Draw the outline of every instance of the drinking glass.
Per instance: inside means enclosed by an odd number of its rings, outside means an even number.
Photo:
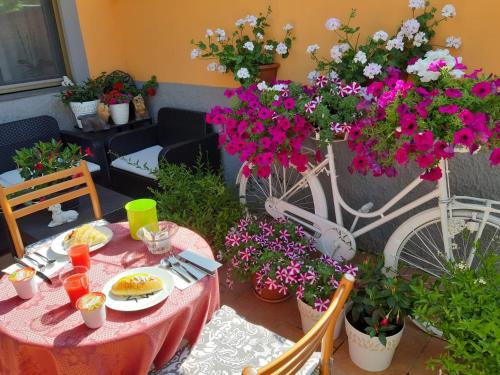
[[[76,308],[76,303],[78,299],[89,292],[89,287],[88,268],[81,266],[66,266],[62,271],[59,276],[59,278],[63,286],[67,293],[71,303]]]
[[[87,244],[77,244],[70,247],[68,251],[68,255],[70,258],[73,266],[83,266],[90,270],[90,259],[89,248]]]

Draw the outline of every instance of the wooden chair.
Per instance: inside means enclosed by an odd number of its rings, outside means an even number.
[[[320,319],[306,335],[295,344],[263,327],[248,322],[229,307],[223,306],[214,315],[211,320],[204,328],[202,334],[193,348],[184,347],[178,351],[167,365],[151,374],[160,375],[175,373],[184,375],[207,374],[241,374],[245,375],[310,374],[315,373],[319,368],[319,374],[328,375],[332,373],[332,359],[335,324],[349,295],[354,283],[354,276],[345,273],[332,299],[330,306]],[[258,369],[251,367],[244,367],[250,363],[256,364],[269,363]],[[321,354],[315,352],[321,343]]]
[[[83,159],[79,166],[49,174],[14,185],[7,187],[0,186],[0,204],[18,257],[22,257],[24,253],[24,246],[16,220],[33,213],[46,209],[52,205],[65,202],[89,194],[91,200],[95,217],[98,219],[102,218],[101,208],[95,186],[86,163]],[[46,197],[46,199],[35,204],[27,206],[22,204],[26,203],[42,197]],[[54,182],[55,183],[37,190],[31,190],[35,187]],[[16,193],[20,193],[10,199],[9,196]],[[70,178],[73,176],[78,176],[80,177]]]

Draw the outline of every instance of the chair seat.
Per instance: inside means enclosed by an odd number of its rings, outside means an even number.
[[[209,375],[241,375],[243,368],[247,366],[261,367],[267,364],[288,350],[294,343],[277,334],[272,332],[261,326],[250,323],[238,315],[234,310],[227,306],[223,306],[214,315],[212,319],[205,327],[198,341],[194,347],[182,347],[166,366],[151,373],[155,375],[169,375],[173,374],[190,375],[198,374]],[[320,354],[315,352],[297,374],[302,375],[314,373],[319,364]]]
[[[20,183],[24,181],[23,177],[21,177],[19,170],[20,169],[14,169],[16,170],[11,170],[0,174],[0,185],[7,187]],[[89,170],[91,173],[95,172],[100,171],[101,167],[97,164],[87,161],[87,165]]]
[[[124,155],[112,161],[110,166],[123,170],[152,179],[157,179],[152,172],[158,169],[158,157],[163,147],[158,145],[155,145],[127,155]]]

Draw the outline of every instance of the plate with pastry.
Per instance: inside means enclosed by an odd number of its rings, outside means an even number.
[[[114,276],[103,287],[102,293],[106,295],[106,306],[114,310],[123,311],[137,311],[149,308],[162,302],[172,293],[174,286],[174,279],[167,270],[157,267],[143,267],[127,270]]]
[[[113,235],[112,230],[105,226],[101,226],[89,224],[84,224],[84,225],[62,233],[53,240],[51,246],[52,249],[56,254],[67,255],[67,251],[72,245],[85,243],[89,245],[89,250],[90,252],[98,250],[104,246],[112,239]]]

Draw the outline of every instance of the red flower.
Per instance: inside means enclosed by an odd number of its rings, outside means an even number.
[[[491,154],[489,159],[491,164],[492,165],[494,166],[500,164],[500,148],[496,148]]]
[[[439,180],[442,176],[442,172],[440,168],[438,167],[434,167],[429,170],[421,175],[420,178],[423,180],[431,181],[435,181]]]
[[[389,324],[389,320],[388,316],[384,317],[380,322],[380,326],[385,327],[383,326],[388,326]]]
[[[152,87],[148,87],[146,90],[147,95],[150,96],[155,96],[156,94],[156,89]]]
[[[90,147],[86,147],[85,150],[85,155],[91,157],[95,156],[94,155],[91,150]]]
[[[124,87],[123,83],[119,82],[115,82],[113,85],[113,89],[119,91],[121,91]]]
[[[41,162],[37,162],[39,163],[35,164],[34,169],[39,171],[43,169],[43,166]]]

